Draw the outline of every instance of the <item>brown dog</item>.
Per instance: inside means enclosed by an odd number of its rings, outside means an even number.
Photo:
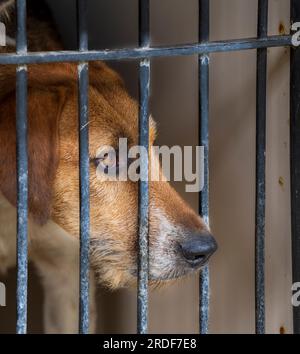
[[[30,65],[28,70],[29,178],[29,256],[41,274],[45,291],[45,330],[50,333],[69,333],[77,331],[78,281],[79,195],[78,144],[77,66],[73,64],[57,64]],[[138,145],[138,104],[128,96],[118,75],[101,62],[92,62],[90,67],[89,107],[90,162],[91,250],[92,267],[98,281],[110,288],[116,288],[135,284],[137,271],[137,236],[138,184],[134,182],[110,181],[96,173],[98,161],[96,153],[100,146],[110,145],[116,147],[119,138],[127,138],[129,145]],[[182,276],[200,269],[216,249],[216,244],[203,221],[179,196],[169,184],[162,182],[150,182],[150,230],[149,234],[150,270],[149,275],[151,284]],[[0,100],[1,104],[0,119],[0,271],[15,265],[16,243],[16,175],[15,92],[16,68],[11,66],[0,66]],[[32,15],[36,7],[31,7],[29,13],[28,26],[29,50],[56,50],[62,48],[51,25],[45,20],[41,21]],[[0,9],[14,19],[14,14],[6,5],[13,6],[13,1],[0,1]],[[94,328],[93,276],[91,282],[91,292],[92,332]],[[154,121],[150,122],[150,141],[152,145],[156,134]],[[13,38],[13,26],[8,24],[8,34]],[[5,49],[6,53],[15,49],[11,47]],[[41,1],[29,1],[29,5]]]

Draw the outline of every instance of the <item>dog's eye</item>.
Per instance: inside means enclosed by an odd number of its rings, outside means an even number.
[[[118,164],[119,166],[118,160],[118,156],[115,154],[108,152],[101,155],[103,156],[100,157],[92,158],[91,161],[95,166],[96,168],[100,168],[105,174],[108,174],[110,169],[111,170],[117,168],[118,170]]]

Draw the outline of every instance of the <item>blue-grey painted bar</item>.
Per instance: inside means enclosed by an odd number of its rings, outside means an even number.
[[[235,51],[246,50],[261,48],[273,47],[292,46],[291,36],[287,35],[281,36],[271,36],[264,38],[252,38],[210,42],[182,45],[184,46],[141,48],[109,50],[95,50],[78,52],[74,51],[32,52],[25,54],[0,54],[0,65],[7,64],[29,64],[38,63],[92,61],[99,60],[128,60],[158,57],[198,55],[206,53]]]
[[[257,50],[257,74],[256,97],[256,202],[255,225],[255,297],[256,319],[256,334],[262,334],[265,332],[265,187],[265,167],[266,163],[265,159],[266,147],[266,104],[267,66],[267,48],[261,48]],[[268,0],[259,0],[258,5],[258,38],[263,38],[267,36],[268,28]]]
[[[200,193],[199,206],[199,211],[207,224],[209,224],[209,58],[207,52],[199,56],[199,145],[204,147],[204,185],[203,189]],[[199,280],[199,329],[201,334],[208,334],[209,310],[209,268],[207,264],[200,273]],[[209,40],[209,0],[199,0],[199,43],[206,42]]]
[[[80,179],[80,288],[79,311],[79,333],[86,334],[89,332],[89,251],[90,231],[90,199],[89,176],[89,128],[88,99],[89,77],[88,63],[82,62],[78,65],[78,83],[79,93],[78,97],[79,113],[79,159],[80,171],[79,175]],[[79,51],[88,51],[88,46],[87,10],[87,0],[77,0],[78,37],[79,47]]]
[[[17,334],[25,334],[27,330],[27,299],[28,277],[28,187],[28,161],[27,138],[27,66],[18,66],[16,74],[16,114],[17,172],[17,292],[16,296],[17,306],[17,319],[16,330]],[[17,0],[16,4],[17,14],[17,41],[16,48],[18,55],[26,54],[27,48],[26,23],[26,0]]]
[[[291,67],[290,104],[290,143],[291,165],[291,215],[292,237],[292,257],[293,279],[293,283],[300,282],[300,68],[300,46],[291,50]],[[300,22],[300,0],[291,0],[291,23]],[[300,307],[294,306],[293,309],[293,325],[295,334],[300,334]]]
[[[140,173],[142,177],[139,184],[139,213],[138,217],[139,233],[138,277],[137,312],[137,332],[140,334],[146,334],[148,331],[148,282],[149,260],[148,238],[149,226],[149,194],[148,171],[149,166],[148,162],[148,158],[142,158]],[[143,59],[140,63],[140,74],[139,79],[140,101],[139,126],[139,145],[149,150],[149,101],[150,79],[150,63],[149,59]],[[149,0],[139,0],[139,45],[145,49],[149,45]]]

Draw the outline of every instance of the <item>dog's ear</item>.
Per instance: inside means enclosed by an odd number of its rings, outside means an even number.
[[[54,180],[58,162],[58,122],[65,99],[65,90],[61,88],[45,88],[31,86],[28,90],[28,159],[29,181],[29,212],[32,218],[39,224],[44,224],[51,215],[51,210],[53,187]],[[15,121],[16,113],[15,92],[13,92],[0,101],[1,107],[0,116],[0,191],[12,205],[16,206],[16,125]]]

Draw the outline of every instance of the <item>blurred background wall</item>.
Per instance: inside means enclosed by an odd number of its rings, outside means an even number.
[[[255,99],[256,51],[211,54],[210,80],[210,179],[211,227],[220,247],[211,262],[211,304],[210,333],[253,333],[255,324],[254,311],[254,250],[255,184]],[[289,173],[289,50],[285,48],[269,49],[268,70],[267,200],[266,237],[266,298],[267,332],[279,333],[281,326],[287,333],[292,331],[292,323],[290,299],[291,277],[290,242]],[[159,58],[152,61],[151,111],[159,125],[158,145],[197,145],[198,113],[198,81],[197,56],[176,58]],[[133,47],[138,43],[138,0],[89,0],[90,49]],[[150,332],[155,333],[196,333],[198,329],[198,278],[195,276],[181,281],[169,288],[152,293],[150,297]],[[151,0],[151,40],[153,45],[168,45],[196,42],[198,34],[198,0]],[[212,40],[252,37],[256,36],[257,0],[211,0],[210,30]],[[99,287],[98,292],[98,333],[134,333],[136,326],[136,295],[134,290],[123,290],[111,293]],[[76,29],[75,0],[48,0],[55,16],[59,30],[68,49],[76,48]],[[33,333],[42,332],[42,308],[43,296],[35,271],[31,266],[29,278],[29,331]],[[4,279],[1,275],[0,281],[6,282],[8,307],[0,309],[0,332],[13,332],[15,327],[15,273],[13,269]],[[289,2],[285,0],[270,0],[270,17],[269,34],[277,34],[281,31],[289,32]],[[138,63],[129,61],[110,64],[123,76],[131,96],[138,97]],[[197,211],[198,195],[184,192],[184,184],[176,183],[175,188]]]

